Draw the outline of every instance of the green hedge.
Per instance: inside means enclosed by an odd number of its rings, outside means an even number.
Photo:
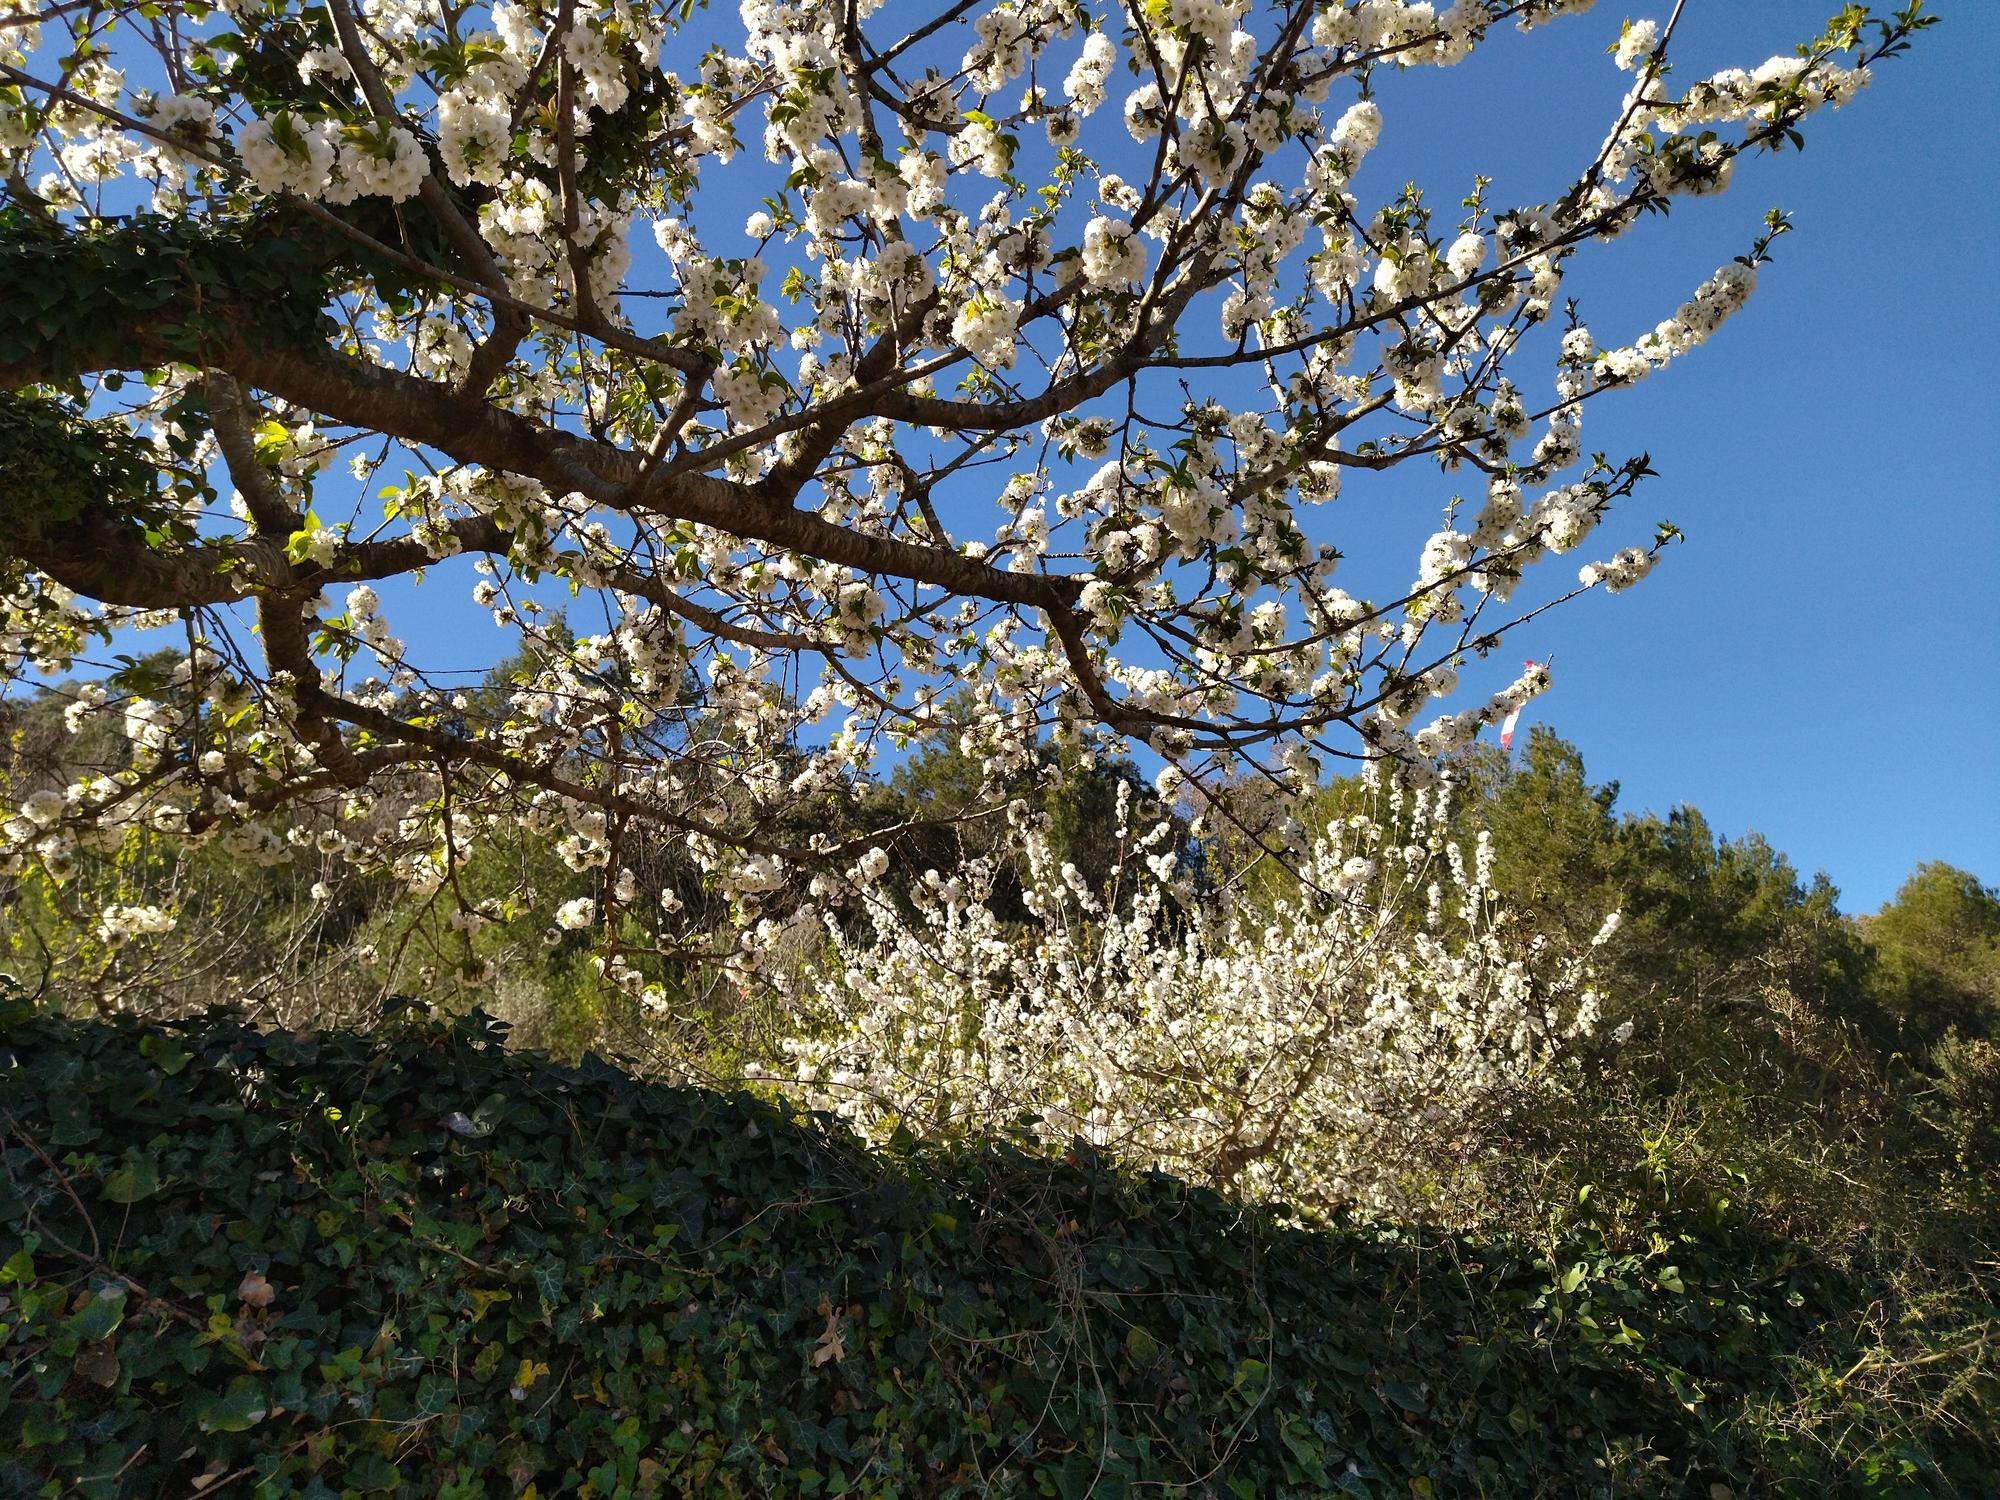
[[[413,1011],[372,1036],[263,1034],[223,1015],[171,1026],[16,1018],[0,1041],[0,1351],[0,1494],[605,1495],[1488,1496],[1982,1494],[2000,1446],[1856,1403],[1826,1432],[1801,1424],[1800,1391],[1864,1357],[1858,1291],[1796,1247],[1684,1238],[1625,1255],[1586,1240],[1554,1258],[1514,1244],[1351,1228],[1309,1234],[1168,1179],[1125,1175],[1081,1150],[1052,1161],[1006,1148],[876,1154],[753,1098],[645,1084],[593,1060],[577,1070],[507,1050],[483,1018],[444,1024]]]

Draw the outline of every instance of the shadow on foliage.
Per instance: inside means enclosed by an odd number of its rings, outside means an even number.
[[[14,1007],[0,1042],[0,1322],[9,1369],[0,1407],[0,1491],[144,1496],[236,1482],[259,1493],[769,1495],[1126,1495],[1146,1487],[1225,1496],[1443,1495],[1983,1494],[2000,1459],[1989,1388],[1901,1405],[1856,1403],[1841,1383],[1876,1357],[1871,1292],[1800,1246],[1737,1232],[1660,1234],[1639,1250],[1616,1250],[1581,1221],[1554,1252],[1507,1237],[1445,1236],[1358,1222],[1309,1231],[1170,1179],[1124,1173],[1079,1145],[1055,1160],[1006,1144],[866,1153],[838,1131],[749,1096],[650,1085],[590,1057],[575,1068],[502,1047],[502,1029],[483,1015],[443,1022],[411,1003],[372,1034],[258,1032],[223,1012],[176,1024],[57,1021]]]

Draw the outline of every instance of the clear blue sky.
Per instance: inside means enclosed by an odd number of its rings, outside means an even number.
[[[1724,196],[1685,204],[1579,268],[1571,283],[1601,344],[1630,341],[1751,238],[1763,209],[1782,203],[1797,220],[1747,308],[1707,345],[1634,391],[1591,405],[1584,448],[1649,452],[1658,471],[1611,534],[1632,542],[1662,516],[1688,534],[1640,587],[1566,605],[1515,639],[1537,657],[1553,652],[1557,683],[1526,712],[1579,745],[1594,778],[1619,781],[1627,809],[1698,805],[1724,833],[1762,832],[1807,873],[1824,868],[1853,912],[1878,907],[1917,861],[1943,859],[2000,882],[2000,593],[1991,574],[2000,553],[2000,392],[1980,361],[2000,340],[2000,175],[1993,167],[2000,103],[1990,61],[2000,47],[2000,4],[1947,0],[1912,52],[1876,68],[1874,85],[1847,109],[1814,119],[1804,153],[1745,161]],[[1387,81],[1383,145],[1362,172],[1372,193],[1411,177],[1448,203],[1475,169],[1496,178],[1495,203],[1542,197],[1597,139],[1627,80],[1603,54],[1625,15],[1666,18],[1670,4],[1641,8],[1601,0],[1594,11],[1523,39],[1508,35],[1459,69]],[[1682,78],[1786,51],[1835,8],[1822,0],[1690,0],[1674,48]]]

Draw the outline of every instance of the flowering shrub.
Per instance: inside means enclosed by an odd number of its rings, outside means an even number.
[[[878,899],[865,926],[833,932],[834,956],[798,981],[795,996],[818,1026],[784,1043],[789,1066],[768,1076],[851,1122],[867,1139],[1029,1127],[1058,1144],[1074,1136],[1140,1162],[1321,1213],[1349,1204],[1406,1214],[1447,1209],[1475,1187],[1479,1166],[1511,1119],[1559,1084],[1565,1048],[1592,1035],[1600,1009],[1583,962],[1558,955],[1496,902],[1489,840],[1481,834],[1470,855],[1447,835],[1448,788],[1410,793],[1390,782],[1377,818],[1360,812],[1331,822],[1298,859],[1296,892],[1269,905],[1195,902],[1166,845],[1167,822],[1134,831],[1127,800],[1120,798],[1121,853],[1110,892],[1093,892],[1032,827],[1025,832],[1027,932],[1008,932],[987,905],[993,866],[924,876],[909,915]]]

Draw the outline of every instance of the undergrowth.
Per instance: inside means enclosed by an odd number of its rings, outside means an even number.
[[[219,1492],[285,1495],[1453,1496],[2000,1495],[1990,1287],[1907,1289],[1716,1212],[1644,1226],[1598,1224],[1583,1203],[1551,1241],[1345,1223],[1312,1230],[1159,1175],[1133,1175],[1083,1149],[1041,1155],[1006,1142],[866,1151],[835,1127],[750,1097],[647,1084],[592,1058],[575,1068],[506,1048],[486,1017],[441,1022],[415,1007],[375,1034],[260,1032],[221,1012],[174,1024],[61,1021],[17,1011],[0,1044],[0,1493],[100,1496]]]

